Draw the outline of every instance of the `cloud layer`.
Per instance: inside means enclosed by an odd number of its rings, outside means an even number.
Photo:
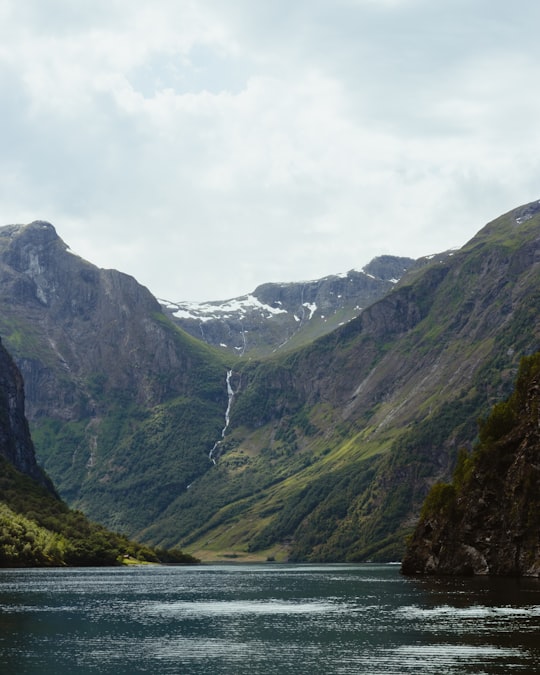
[[[75,4],[67,0],[5,0],[0,6],[0,85],[3,151],[0,155],[0,223],[47,219],[74,250],[96,264],[129,272],[159,296],[171,299],[219,299],[246,293],[262,282],[314,278],[360,266],[381,253],[418,256],[463,244],[489,219],[524,202],[540,198],[540,94],[536,82],[540,52],[536,32],[540,15],[540,5],[532,0],[512,4],[495,0],[301,0],[252,3],[245,0],[153,0],[100,0]]]

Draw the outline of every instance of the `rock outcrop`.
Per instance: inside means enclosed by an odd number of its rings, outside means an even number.
[[[52,491],[52,486],[37,463],[27,421],[25,416],[24,401],[24,390],[22,377],[11,357],[0,342],[0,455],[6,459],[17,469],[35,480]]]
[[[480,426],[480,445],[470,457],[461,452],[452,484],[437,484],[432,490],[425,503],[421,520],[409,545],[402,564],[404,574],[540,576],[540,352],[523,360],[515,391],[508,401],[495,406],[490,416]]]

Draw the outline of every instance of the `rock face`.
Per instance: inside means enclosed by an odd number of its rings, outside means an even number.
[[[137,527],[143,527],[181,490],[209,465],[207,449],[219,436],[227,403],[226,367],[206,345],[196,342],[169,322],[153,295],[131,277],[114,270],[102,270],[73,254],[48,222],[38,221],[25,225],[12,225],[0,229],[0,334],[23,375],[26,391],[26,409],[39,459],[65,500],[114,528],[135,533],[131,512],[140,512]],[[148,474],[163,471],[166,479],[149,480]],[[172,416],[174,407],[176,417],[169,427],[164,421]],[[143,501],[146,505],[141,508],[141,485],[145,486]]]
[[[17,469],[40,483],[52,491],[52,486],[36,462],[34,450],[24,410],[24,391],[22,378],[15,364],[0,342],[0,455],[6,459]]]
[[[421,520],[409,545],[402,564],[404,574],[540,576],[540,352],[523,360],[514,394],[507,402],[496,405],[489,418],[481,425],[479,446],[471,457],[461,454],[452,484],[435,486],[426,501]]]
[[[172,302],[161,301],[164,309],[178,325],[192,335],[212,345],[240,355],[247,354],[261,356],[277,351],[283,352],[295,348],[329,332],[358,316],[362,310],[387,294],[414,263],[414,259],[392,256],[379,256],[359,271],[352,270],[343,275],[331,275],[318,280],[294,283],[269,283],[258,286],[252,294],[225,301],[215,301],[204,303]]]
[[[30,421],[45,416],[69,420],[100,413],[100,401],[105,393],[128,392],[135,402],[146,405],[160,404],[171,395],[190,392],[190,368],[196,358],[187,346],[179,346],[176,334],[162,317],[160,305],[148,290],[131,277],[114,270],[100,269],[73,254],[48,222],[37,221],[27,225],[0,227],[0,300],[3,315],[0,319],[2,333],[18,364],[25,382],[28,414]]]

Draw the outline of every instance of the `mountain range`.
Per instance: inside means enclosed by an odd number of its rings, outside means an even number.
[[[160,301],[164,310],[176,324],[187,332],[209,344],[242,356],[246,355],[260,357],[277,351],[284,352],[304,345],[357,317],[363,309],[388,293],[415,261],[410,258],[385,255],[375,258],[360,271],[352,270],[345,274],[332,275],[313,281],[287,283],[268,283],[257,287],[252,293],[224,301],[213,301],[202,303]]]
[[[237,349],[240,329],[225,343],[226,321],[214,320],[215,336],[205,343],[178,325],[186,304],[165,307],[131,277],[112,270],[101,270],[73,254],[48,222],[0,228],[0,335],[24,376],[27,396],[27,412],[38,458],[65,500],[101,523],[155,546],[179,546],[204,559],[383,560],[400,558],[430,486],[451,476],[460,447],[471,448],[477,439],[477,419],[509,393],[521,358],[539,348],[540,202],[534,202],[510,211],[486,226],[462,248],[415,262],[399,258],[385,260],[399,268],[379,276],[368,271],[315,281],[308,300],[294,284],[261,286],[252,296],[263,308],[258,337],[247,350]],[[353,299],[345,312],[344,293],[332,290],[332,284],[366,284],[370,274],[387,285],[366,300]],[[315,331],[299,330],[297,344],[291,331],[302,308],[319,317]],[[286,315],[287,322],[272,334],[273,320]],[[322,296],[342,302],[323,310]]]

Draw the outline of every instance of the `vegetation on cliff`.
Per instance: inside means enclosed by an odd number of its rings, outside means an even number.
[[[194,562],[193,558],[178,551],[157,551],[106,530],[101,526],[91,522],[80,512],[70,510],[57,496],[53,486],[37,464],[33,445],[25,415],[23,382],[19,371],[8,353],[0,342],[0,566],[83,565],[110,565],[125,560],[136,560],[140,562]]]
[[[489,415],[480,421],[478,442],[472,454],[460,449],[452,483],[436,483],[426,498],[419,523],[407,548],[402,567],[405,574],[479,574],[540,576],[540,351],[522,359],[513,393],[505,400],[494,405]]]

